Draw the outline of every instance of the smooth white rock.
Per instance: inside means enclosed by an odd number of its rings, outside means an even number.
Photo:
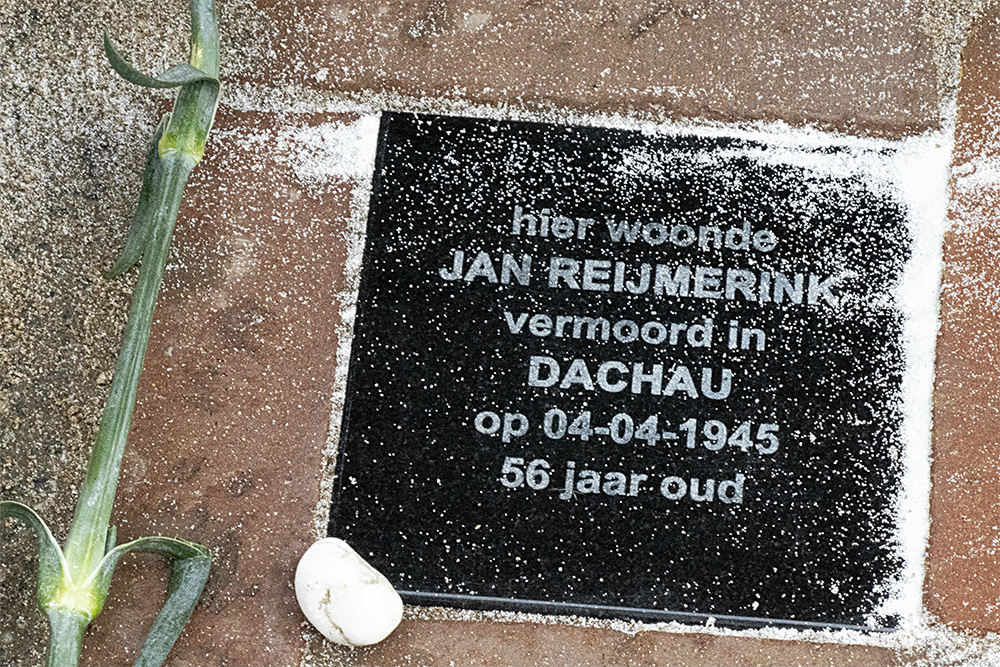
[[[330,641],[349,646],[365,646],[382,641],[396,628],[402,619],[403,605],[401,598],[387,579],[370,565],[345,542],[337,538],[324,538],[311,545],[300,559],[295,574],[295,591],[299,605],[307,619]]]

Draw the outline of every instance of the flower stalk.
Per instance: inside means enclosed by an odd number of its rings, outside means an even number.
[[[148,150],[142,188],[131,228],[123,250],[108,277],[118,277],[140,262],[139,274],[112,383],[65,547],[61,548],[44,521],[30,507],[14,501],[0,501],[0,519],[17,518],[35,530],[39,544],[38,600],[50,623],[49,666],[78,665],[84,631],[102,609],[115,566],[121,557],[131,551],[152,552],[173,561],[166,599],[138,655],[135,665],[161,665],[192,613],[209,574],[211,552],[201,545],[168,537],[146,537],[116,546],[116,533],[110,519],[155,308],[172,235],[187,178],[202,157],[219,98],[219,40],[213,0],[191,0],[191,55],[188,63],[176,65],[155,78],[136,71],[116,50],[106,34],[104,40],[105,52],[113,68],[129,82],[153,88],[180,88],[173,111],[162,118]]]

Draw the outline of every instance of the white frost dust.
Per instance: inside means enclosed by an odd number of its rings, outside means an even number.
[[[978,156],[968,161],[956,166],[953,173],[955,188],[959,190],[968,190],[982,188],[1000,188],[1000,156]]]
[[[314,126],[302,126],[283,129],[279,132],[275,153],[278,161],[292,168],[296,176],[306,185],[321,186],[334,181],[363,181],[371,178],[374,161],[379,123],[377,115],[367,115],[348,123],[324,123]]]

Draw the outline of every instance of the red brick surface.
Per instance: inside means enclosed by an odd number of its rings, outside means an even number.
[[[409,3],[311,0],[257,0],[265,15],[269,49],[249,52],[235,77],[276,86],[301,86],[355,93],[389,93],[420,98],[454,99],[495,105],[661,114],[673,118],[703,117],[715,120],[776,120],[893,137],[938,126],[940,121],[939,73],[932,54],[939,46],[921,29],[927,7],[904,0],[826,0],[816,3],[685,0],[611,2],[596,0],[529,0],[521,3],[498,0],[421,0]],[[260,34],[245,34],[240,39],[258,42]]]
[[[192,183],[181,214],[150,343],[116,509],[119,539],[161,533],[195,540],[213,548],[216,558],[204,597],[171,658],[176,664],[297,664],[302,646],[300,615],[291,586],[295,563],[312,539],[312,518],[319,499],[319,483],[330,416],[339,304],[335,293],[343,288],[343,237],[350,187],[334,185],[321,199],[299,189],[289,168],[276,162],[274,141],[245,146],[226,130],[251,129],[273,140],[277,128],[273,116],[222,112],[217,122],[218,134]],[[122,646],[137,648],[163,593],[162,570],[155,558],[134,557],[119,569],[110,601],[88,640],[91,664],[125,664]]]
[[[997,287],[1000,283],[1000,183],[978,187],[956,187],[951,204],[953,227],[945,240],[945,267],[941,300],[941,329],[938,343],[935,396],[935,432],[931,506],[932,524],[929,545],[925,603],[928,610],[953,627],[1000,632],[1000,578],[998,572],[1000,521],[1000,342],[997,332],[1000,310]],[[971,160],[1000,157],[1000,72],[996,65],[1000,44],[1000,13],[993,9],[974,28],[963,56],[963,79],[959,94],[954,165],[959,173],[969,172]]]
[[[826,665],[842,667],[903,664],[904,656],[888,649],[840,644],[715,636],[704,634],[679,634],[650,631],[632,635],[613,630],[562,625],[431,620],[407,620],[383,643],[374,647],[356,650],[318,651],[318,662],[325,664],[379,665],[484,665],[501,667],[507,665],[596,665],[763,666],[796,665],[807,667]]]

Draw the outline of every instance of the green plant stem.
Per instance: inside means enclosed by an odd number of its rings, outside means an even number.
[[[83,635],[90,620],[84,615],[76,612],[53,609],[48,611],[48,616],[50,624],[50,641],[48,655],[48,667],[64,667],[78,664],[82,643]]]
[[[152,188],[151,210],[156,212],[149,238],[145,242],[140,272],[112,384],[64,552],[71,575],[81,581],[94,570],[106,551],[110,518],[124,449],[134,407],[139,378],[143,365],[158,291],[161,284],[170,241],[186,179],[204,153],[207,136],[213,122],[219,90],[217,81],[203,81],[181,87],[170,119],[157,148],[162,167]],[[219,36],[213,1],[192,2],[191,64],[213,77],[219,76]]]
[[[203,156],[219,98],[219,40],[213,0],[192,0],[192,34],[190,63],[174,66],[156,78],[135,70],[115,49],[105,33],[105,52],[113,69],[134,84],[157,88],[181,87],[172,113],[163,117],[147,153],[146,170],[133,222],[124,250],[109,274],[119,276],[140,260],[140,269],[113,378],[65,547],[61,549],[43,520],[32,508],[12,500],[0,500],[0,519],[15,517],[34,529],[39,541],[39,570],[38,599],[50,622],[49,666],[70,667],[78,664],[84,632],[91,621],[101,612],[116,564],[122,556],[132,551],[156,553],[171,560],[172,570],[165,601],[139,652],[136,665],[161,665],[190,617],[207,580],[211,562],[211,550],[197,544],[165,536],[146,536],[116,546],[116,530],[109,524],[158,295],[183,192],[189,174]]]
[[[163,158],[163,169],[153,191],[160,199],[152,204],[158,214],[146,246],[113,380],[64,552],[71,574],[75,580],[82,581],[94,570],[105,553],[110,518],[124,450],[133,412],[139,378],[143,365],[157,297],[168,253],[170,241],[186,179],[195,162],[183,153]]]

